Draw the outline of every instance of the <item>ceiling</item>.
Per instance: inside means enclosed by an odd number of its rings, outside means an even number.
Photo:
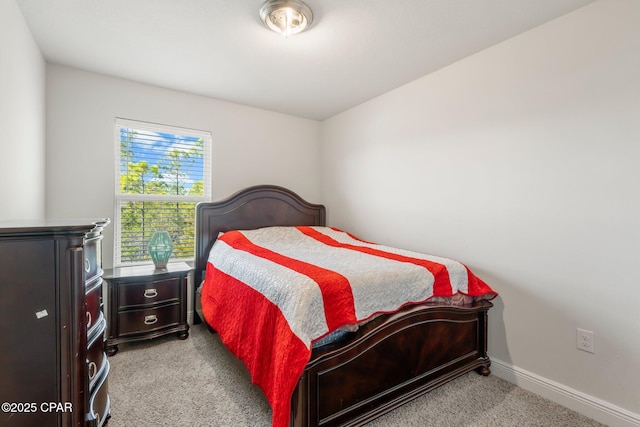
[[[49,62],[269,110],[317,120],[322,120],[587,4],[594,0],[307,0],[314,14],[313,26],[307,31],[287,39],[266,29],[259,19],[260,0],[16,0],[45,59]]]

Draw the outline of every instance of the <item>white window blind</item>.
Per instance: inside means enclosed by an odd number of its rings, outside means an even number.
[[[148,243],[154,232],[162,230],[169,232],[174,246],[172,260],[186,260],[194,258],[195,206],[198,201],[210,201],[211,195],[211,136],[210,132],[181,128],[123,119],[115,119],[116,166],[115,265],[150,263]]]

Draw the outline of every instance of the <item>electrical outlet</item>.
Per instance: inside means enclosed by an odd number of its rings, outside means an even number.
[[[594,332],[578,328],[577,329],[577,349],[591,353],[595,353]]]

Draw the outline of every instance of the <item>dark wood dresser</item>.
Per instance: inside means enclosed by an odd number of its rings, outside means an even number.
[[[184,262],[168,263],[166,268],[158,269],[153,265],[122,267],[106,270],[104,277],[108,287],[108,331],[107,350],[109,357],[117,354],[119,343],[149,339],[175,332],[180,339],[188,338],[187,307],[187,278],[192,268]]]
[[[0,405],[0,425],[10,427],[50,426],[54,427],[81,426],[98,427],[105,423],[109,415],[109,401],[107,381],[109,365],[105,352],[105,336],[106,322],[102,309],[102,230],[110,220],[93,221],[22,223],[0,223]]]

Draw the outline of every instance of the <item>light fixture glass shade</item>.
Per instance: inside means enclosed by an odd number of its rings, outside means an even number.
[[[260,16],[265,25],[272,30],[281,34],[286,38],[290,35],[302,32],[312,24],[313,16],[311,9],[301,1],[297,0],[267,0],[262,6],[260,10]]]

